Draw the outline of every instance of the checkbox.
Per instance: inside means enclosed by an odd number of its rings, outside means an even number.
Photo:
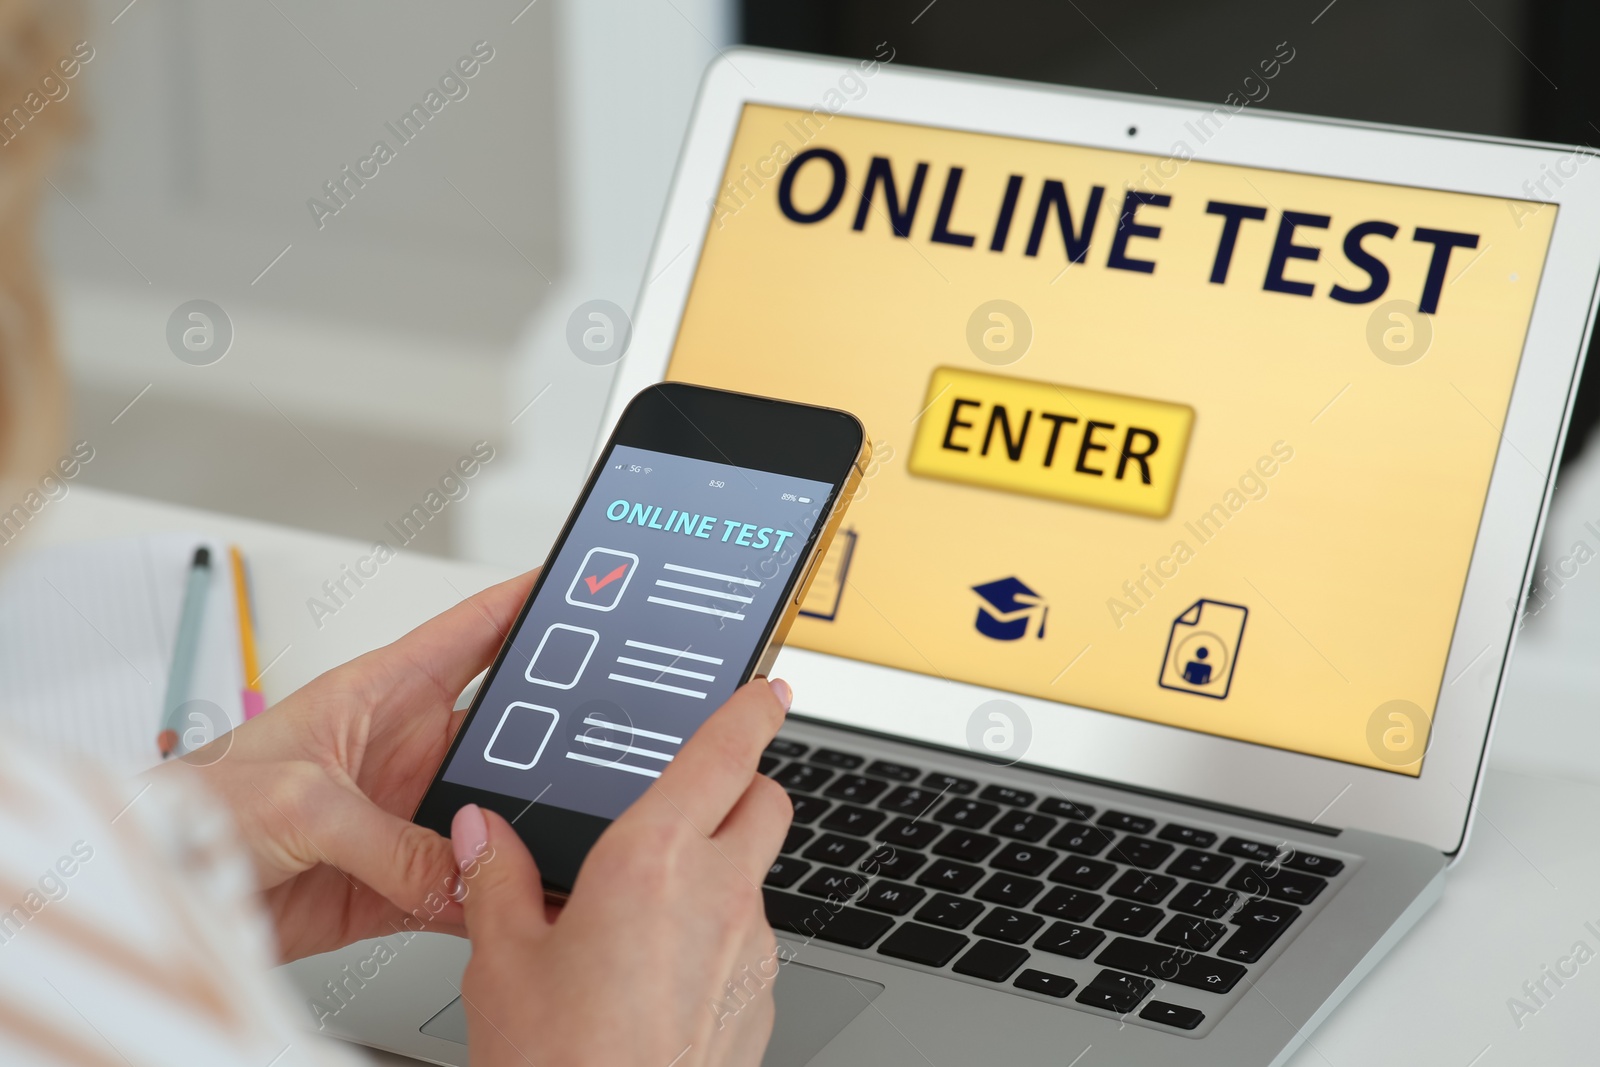
[[[532,683],[559,689],[571,689],[577,684],[597,645],[599,637],[598,631],[556,622],[545,631],[525,671],[526,680]]]
[[[507,706],[484,751],[484,759],[488,762],[515,769],[524,770],[531,768],[538,762],[559,720],[559,712],[552,708],[523,702],[514,702]]]
[[[576,607],[599,611],[611,611],[618,605],[637,568],[639,557],[634,553],[594,546],[587,552],[565,595],[566,602]]]

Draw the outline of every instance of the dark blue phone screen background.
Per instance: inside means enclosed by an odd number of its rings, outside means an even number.
[[[613,819],[646,790],[696,728],[732,694],[779,602],[832,489],[826,483],[619,445],[614,448],[478,708],[442,777],[453,783]]]

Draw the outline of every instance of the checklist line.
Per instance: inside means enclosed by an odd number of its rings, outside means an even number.
[[[634,754],[666,762],[673,758],[671,754],[634,746],[581,734],[575,736],[575,740],[583,744],[619,751],[625,754]]]
[[[718,665],[725,663],[723,658],[676,649],[633,640],[625,640],[625,646],[670,655],[680,658]]]
[[[683,742],[683,738],[677,736],[610,722],[590,716],[583,720],[583,724],[606,729],[624,732],[632,735],[679,745]]]
[[[614,673],[610,673],[607,677],[611,680],[686,696],[705,700],[707,692],[669,685],[663,683]]]
[[[638,767],[599,758],[580,753],[568,752],[566,758],[585,763],[654,778],[659,778],[661,772],[646,768]]]
[[[715,676],[672,666],[666,666],[632,658],[619,656],[615,661],[620,664],[646,668],[660,672],[707,682],[715,681]]]
[[[651,596],[646,598],[648,602],[718,617],[742,621],[746,617],[742,613],[692,604],[660,597]]]
[[[671,563],[663,564],[663,569],[680,573],[690,574],[700,577],[715,579],[757,588],[761,587],[763,583],[758,580],[724,574]]]
[[[657,579],[654,584],[661,587],[747,604],[754,603],[754,598],[666,580]]]

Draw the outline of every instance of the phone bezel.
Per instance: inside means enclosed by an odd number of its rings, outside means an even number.
[[[854,416],[839,410],[677,382],[663,382],[642,390],[629,402],[604,445],[529,594],[518,613],[413,816],[413,821],[448,837],[454,813],[470,802],[494,811],[511,822],[536,859],[547,891],[559,896],[569,892],[585,856],[611,820],[586,813],[446,781],[444,777],[495,678],[502,669],[530,609],[543,592],[549,562],[558,557],[616,446],[622,445],[823,482],[830,486],[829,494],[785,582],[783,591],[739,677],[742,685],[761,660],[837,510],[854,468],[858,472],[866,440],[864,428]]]

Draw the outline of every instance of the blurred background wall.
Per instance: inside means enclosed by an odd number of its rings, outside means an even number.
[[[416,548],[518,565],[541,556],[579,484],[611,374],[574,358],[563,340],[568,315],[591,298],[632,306],[701,69],[735,41],[860,58],[887,41],[897,62],[1216,102],[1240,91],[1258,61],[1286,41],[1296,54],[1261,106],[1491,134],[1593,142],[1598,79],[1588,55],[1600,33],[1596,4],[1571,0],[1054,0],[485,0],[475,3],[284,0],[92,0],[85,36],[94,53],[70,88],[82,98],[90,128],[54,182],[44,234],[76,397],[75,434],[97,446],[83,481],[121,491],[369,539],[411,508],[477,440],[490,441],[497,458],[416,540]],[[190,300],[212,301],[231,323],[232,344],[222,359],[198,366],[174,355],[168,321]],[[1586,388],[1579,422],[1589,424],[1595,407]],[[380,139],[393,158],[367,166]],[[399,130],[415,104],[427,115]],[[469,78],[456,63],[478,59]]]
[[[731,38],[732,9],[709,0],[441,3],[298,0],[205,3],[189,0],[92,0],[84,35],[93,54],[69,86],[85,109],[89,128],[54,181],[44,231],[64,349],[75,386],[74,434],[97,448],[83,481],[120,491],[369,539],[413,507],[476,441],[489,440],[497,458],[413,543],[418,549],[524,563],[542,553],[574,494],[611,374],[573,359],[561,338],[568,313],[596,296],[632,306],[700,71]],[[214,345],[232,328],[225,356],[201,366],[175,356],[168,319],[193,299],[221,308]]]

